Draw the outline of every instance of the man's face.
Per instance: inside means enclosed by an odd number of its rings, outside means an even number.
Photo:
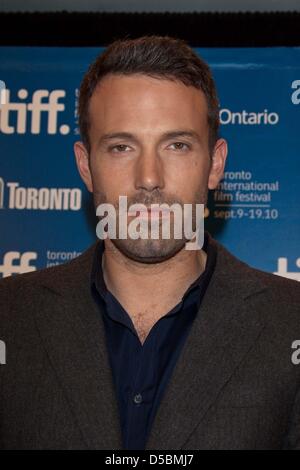
[[[222,176],[226,157],[226,144],[223,139],[219,139],[214,158],[210,155],[208,144],[209,130],[207,120],[207,105],[205,96],[200,90],[176,81],[158,79],[142,75],[135,74],[130,76],[118,75],[108,75],[100,83],[91,97],[89,111],[90,128],[89,132],[90,144],[90,156],[81,143],[75,143],[75,152],[79,171],[86,184],[89,191],[93,192],[95,207],[104,202],[114,204],[118,216],[119,195],[126,196],[128,207],[134,203],[141,203],[149,207],[155,203],[180,204],[183,209],[184,204],[206,203],[208,188],[213,189]],[[185,246],[186,238],[174,239],[173,232],[173,220],[171,215],[171,237],[167,240],[160,236],[158,240],[150,239],[150,221],[149,223],[149,239],[118,239],[112,240],[115,246],[129,258],[145,263],[162,261],[172,256]],[[128,223],[134,217],[128,217]],[[116,135],[121,133],[129,135]]]

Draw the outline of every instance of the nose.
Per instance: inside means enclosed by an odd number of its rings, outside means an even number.
[[[135,173],[135,190],[141,190],[152,191],[155,189],[164,189],[164,183],[163,164],[159,155],[152,150],[148,150],[140,154],[139,158],[136,164]]]

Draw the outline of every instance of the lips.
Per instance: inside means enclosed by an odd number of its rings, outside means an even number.
[[[167,209],[148,208],[147,210],[143,210],[130,212],[129,210],[128,215],[128,216],[132,216],[142,218],[147,218],[151,217],[152,218],[165,217],[169,215],[170,213],[171,212]]]

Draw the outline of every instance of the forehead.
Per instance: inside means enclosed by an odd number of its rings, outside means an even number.
[[[89,115],[91,128],[102,129],[109,129],[133,125],[142,127],[146,130],[150,130],[160,125],[164,127],[181,125],[186,127],[187,125],[201,127],[207,125],[207,104],[205,95],[202,91],[192,86],[187,86],[179,81],[151,77],[139,74],[126,75],[110,75],[103,78],[96,88],[91,98],[89,106]]]

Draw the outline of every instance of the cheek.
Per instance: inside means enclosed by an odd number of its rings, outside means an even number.
[[[122,188],[132,179],[133,175],[133,170],[132,166],[125,162],[117,161],[117,158],[115,161],[105,157],[105,155],[99,156],[95,159],[91,169],[94,181],[110,187],[118,186]]]
[[[119,196],[128,196],[130,193],[130,186],[127,182],[129,178],[125,179],[124,175],[120,174],[120,172],[108,170],[107,168],[98,166],[97,168],[92,171],[92,175],[95,199],[98,201],[98,205],[101,202],[105,202],[113,204],[116,207],[119,203]]]
[[[105,161],[101,156],[95,156],[91,162],[91,172],[93,183],[95,188],[103,190],[105,192],[113,185],[116,178],[111,176],[114,174],[109,167]]]
[[[179,194],[189,195],[193,196],[197,192],[202,189],[205,190],[208,184],[208,178],[209,170],[208,165],[201,165],[201,162],[197,161],[192,161],[187,165],[179,165],[171,171],[169,173],[167,178],[170,186]]]

